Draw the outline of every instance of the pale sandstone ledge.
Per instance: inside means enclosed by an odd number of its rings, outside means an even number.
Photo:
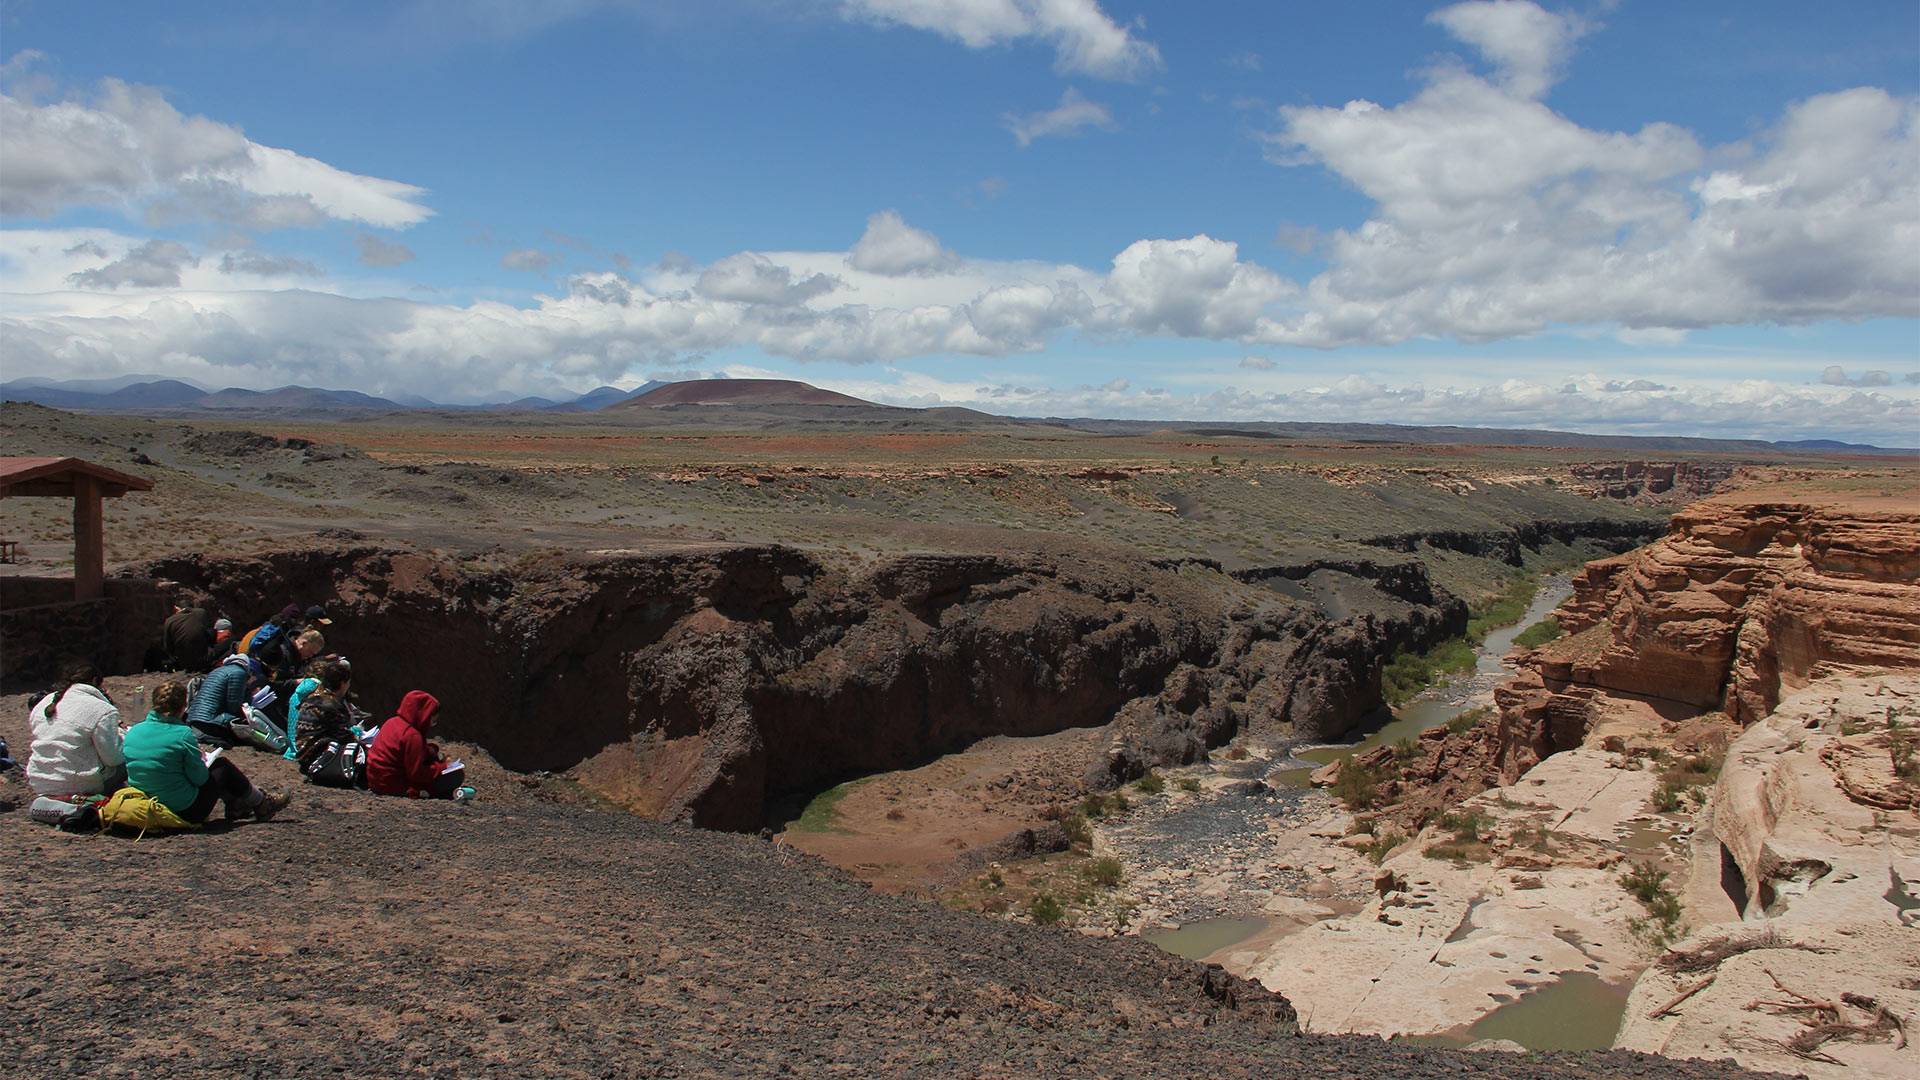
[[[1611,983],[1630,981],[1648,958],[1628,924],[1645,913],[1618,883],[1621,864],[1629,855],[1661,862],[1679,879],[1687,863],[1682,844],[1659,838],[1647,803],[1659,781],[1653,772],[1628,767],[1623,756],[1593,747],[1553,755],[1510,787],[1485,792],[1462,806],[1486,815],[1490,849],[1485,859],[1460,862],[1426,856],[1424,850],[1449,838],[1448,831],[1435,825],[1385,859],[1380,871],[1386,891],[1356,914],[1315,924],[1280,940],[1245,966],[1249,975],[1303,1003],[1302,1016],[1315,1032],[1420,1035],[1460,1030],[1500,1005],[1570,972],[1590,972]],[[1546,851],[1535,850],[1532,829],[1551,832]],[[1651,839],[1649,850],[1633,852],[1627,842],[1637,835]]]
[[[1680,974],[1652,967],[1635,986],[1617,1046],[1682,1057],[1733,1058],[1747,1067],[1825,1077],[1920,1077],[1920,911],[1901,909],[1920,893],[1920,785],[1894,777],[1885,718],[1891,708],[1910,729],[1920,729],[1920,675],[1900,674],[1823,679],[1785,701],[1732,744],[1714,797],[1714,837],[1726,852],[1725,886],[1745,903],[1745,917],[1699,925],[1676,949],[1687,953],[1727,938],[1765,943],[1704,970]],[[1818,1049],[1840,1065],[1793,1054],[1783,1045],[1805,1028],[1797,1016],[1749,1003],[1788,1000],[1767,972],[1795,992],[1837,1002],[1844,992],[1871,997],[1904,1020],[1909,1045],[1897,1049],[1894,1041],[1830,1041]],[[1662,1019],[1649,1019],[1649,1012],[1712,973],[1714,981]],[[1861,1022],[1867,1013],[1850,1007],[1846,1020]]]

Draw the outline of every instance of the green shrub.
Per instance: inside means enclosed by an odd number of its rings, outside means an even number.
[[[1550,616],[1520,632],[1515,639],[1515,644],[1528,648],[1536,648],[1564,636],[1564,629],[1555,617]]]
[[[1394,762],[1398,765],[1406,765],[1421,756],[1421,750],[1418,744],[1410,737],[1403,737],[1393,744],[1392,754]]]
[[[1075,813],[1061,819],[1061,825],[1070,843],[1080,845],[1090,844],[1092,837],[1092,830],[1089,821],[1083,813]]]
[[[1629,926],[1632,932],[1656,948],[1663,948],[1679,936],[1682,909],[1679,897],[1668,885],[1669,873],[1648,862],[1640,862],[1624,873],[1619,880],[1623,888],[1638,901],[1648,913],[1646,918],[1629,920]]]
[[[1451,638],[1437,644],[1429,651],[1418,653],[1402,653],[1394,657],[1382,670],[1381,679],[1382,694],[1389,705],[1399,705],[1410,699],[1446,674],[1470,671],[1475,667],[1476,657],[1472,645],[1464,638]]]
[[[1685,786],[1673,780],[1665,780],[1653,794],[1652,805],[1657,812],[1666,813],[1678,811],[1682,806],[1682,796]]]
[[[1373,834],[1372,841],[1358,850],[1367,857],[1376,865],[1380,865],[1391,851],[1407,838],[1391,829],[1383,829]]]
[[[1522,618],[1539,587],[1538,579],[1533,574],[1525,574],[1508,583],[1498,596],[1474,606],[1471,612],[1466,637],[1477,643],[1494,629],[1514,624]]]
[[[1900,779],[1913,779],[1920,775],[1920,763],[1916,763],[1914,736],[1890,709],[1887,720],[1889,737],[1889,751],[1894,773]]]
[[[1058,924],[1065,918],[1065,908],[1061,901],[1048,893],[1042,892],[1032,897],[1027,906],[1028,914],[1037,925],[1047,926]]]
[[[1136,782],[1135,787],[1144,794],[1155,795],[1164,792],[1166,785],[1164,780],[1158,773],[1150,772]]]
[[[1371,808],[1377,798],[1377,779],[1371,770],[1353,758],[1348,758],[1340,769],[1332,786],[1334,794],[1340,799],[1350,812]]]
[[[1088,879],[1094,884],[1104,888],[1112,888],[1118,886],[1124,878],[1123,865],[1119,859],[1111,856],[1103,856],[1092,860],[1086,866],[1084,871]]]
[[[1202,785],[1198,779],[1190,777],[1184,777],[1179,779],[1176,783],[1180,791],[1191,793],[1196,793],[1202,790]]]
[[[1484,839],[1485,829],[1492,821],[1483,811],[1473,810],[1444,813],[1440,819],[1440,826],[1452,832],[1455,840],[1460,843],[1476,843]]]
[[[1457,715],[1448,721],[1447,729],[1450,734],[1457,735],[1464,734],[1478,725],[1492,714],[1492,708],[1485,706],[1480,706]]]

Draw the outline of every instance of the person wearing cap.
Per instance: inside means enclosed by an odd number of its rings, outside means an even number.
[[[222,617],[215,620],[213,624],[213,641],[209,655],[209,666],[217,664],[234,654],[236,644],[233,624],[230,619]]]

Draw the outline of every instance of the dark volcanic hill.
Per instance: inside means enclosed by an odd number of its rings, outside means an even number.
[[[670,383],[611,407],[610,411],[690,405],[749,407],[787,406],[832,406],[883,409],[888,407],[796,381],[771,379],[706,379]]]

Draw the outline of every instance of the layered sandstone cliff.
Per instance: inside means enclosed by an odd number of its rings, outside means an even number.
[[[1769,714],[1781,698],[1825,674],[1853,669],[1920,667],[1920,512],[1899,499],[1771,498],[1763,490],[1706,500],[1676,514],[1667,537],[1637,552],[1591,564],[1574,579],[1575,593],[1556,615],[1569,636],[1523,658],[1520,675],[1499,690],[1501,773],[1510,781],[1545,755],[1580,744],[1597,721],[1600,698],[1625,696],[1666,717],[1718,709],[1743,726]]]

